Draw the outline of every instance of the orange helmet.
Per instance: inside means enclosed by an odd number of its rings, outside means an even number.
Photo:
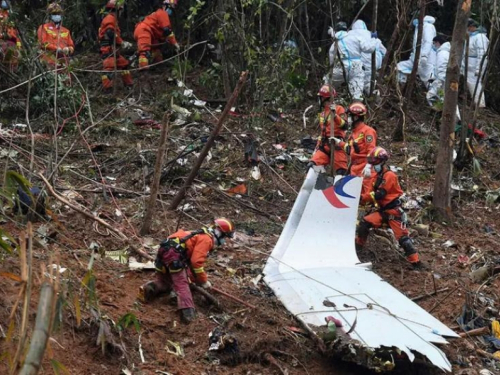
[[[48,15],[49,14],[60,14],[64,11],[63,10],[60,4],[56,2],[52,2],[54,3],[49,4],[47,8]]]
[[[235,228],[234,225],[229,219],[225,218],[218,218],[214,220],[214,227],[220,230],[226,236],[231,238],[233,237]]]
[[[178,0],[163,0],[163,5],[167,7],[174,8],[177,6]]]
[[[334,88],[327,84],[324,84],[320,89],[318,92],[317,96],[328,99],[332,98],[337,96],[336,90]]]
[[[373,165],[377,165],[385,162],[389,159],[390,155],[389,154],[384,148],[378,146],[371,150],[367,156],[367,160],[369,164]]]
[[[348,112],[354,115],[359,116],[365,116],[367,113],[367,109],[365,105],[363,103],[359,102],[353,102],[348,108]]]
[[[123,3],[117,6],[117,0],[109,0],[105,6],[106,9],[122,9],[123,7]]]

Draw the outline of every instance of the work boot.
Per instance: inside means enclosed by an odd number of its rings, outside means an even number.
[[[186,324],[189,324],[196,319],[196,313],[194,308],[186,308],[180,310],[181,317],[181,321]]]
[[[138,298],[143,302],[146,303],[151,301],[157,294],[156,286],[153,282],[149,282],[146,284],[141,286],[140,285]]]

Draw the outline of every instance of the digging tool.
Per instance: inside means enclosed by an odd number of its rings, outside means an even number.
[[[210,290],[222,295],[234,301],[239,303],[252,309],[254,309],[257,307],[248,303],[221,290],[215,287],[211,287]]]

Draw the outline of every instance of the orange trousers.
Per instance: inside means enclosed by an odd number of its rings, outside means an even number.
[[[395,237],[398,241],[403,237],[409,237],[409,232],[405,225],[400,221],[401,217],[401,213],[399,209],[395,209],[391,209],[384,211],[384,215],[390,216],[389,217],[386,222],[394,233]],[[364,216],[363,220],[370,224],[372,228],[377,228],[381,227],[384,223],[384,219],[382,213],[377,211]],[[366,243],[367,237],[358,235],[355,242],[359,245],[363,246]]]
[[[311,159],[312,162],[319,166],[326,166],[330,165],[330,147],[325,145],[323,148],[317,148],[314,153]],[[347,161],[347,156],[345,152],[341,149],[334,149],[334,167],[337,172],[342,170],[347,171],[348,164]]]
[[[149,28],[144,23],[140,23],[136,28],[134,32],[134,39],[136,39],[139,56],[139,68],[147,68],[150,63],[150,58],[155,63],[163,60],[163,56],[160,48],[154,45],[160,44],[160,41],[155,39],[152,34]]]
[[[118,54],[116,56],[116,68],[121,71],[122,80],[125,86],[133,86],[133,80],[130,71],[126,70],[129,64],[129,60]],[[115,60],[113,54],[103,59],[103,70],[113,72],[115,68]],[[102,75],[102,82],[104,89],[109,89],[113,87],[113,73],[107,73]]]

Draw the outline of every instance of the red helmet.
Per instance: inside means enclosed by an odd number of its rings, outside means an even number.
[[[353,102],[348,108],[348,112],[354,115],[359,116],[365,116],[367,113],[367,109],[365,105],[363,103],[359,102]]]
[[[335,89],[334,88],[327,84],[325,84],[319,90],[317,95],[320,97],[329,99],[337,96],[337,93]]]
[[[389,159],[390,155],[389,154],[384,148],[377,146],[372,151],[371,150],[367,156],[367,160],[369,164],[373,165],[377,165],[385,162]]]
[[[117,6],[117,0],[109,0],[105,6],[106,9],[122,9],[123,7],[123,3]]]
[[[214,220],[214,227],[217,228],[228,237],[232,238],[233,237],[235,228],[234,225],[229,219],[225,218],[218,218]]]

